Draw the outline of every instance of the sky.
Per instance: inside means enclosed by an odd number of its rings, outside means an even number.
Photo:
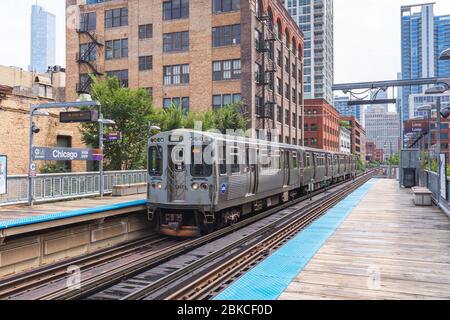
[[[421,3],[421,0],[334,0],[335,56],[335,83],[357,82],[375,80],[391,80],[395,78],[401,67],[400,48],[400,5]],[[0,38],[4,46],[0,52],[0,65],[28,67],[30,58],[30,24],[31,6],[36,0],[0,0]],[[57,16],[57,44],[56,63],[65,67],[65,0],[38,0],[38,4]],[[450,0],[436,0],[435,13],[439,15],[444,14],[450,14]]]

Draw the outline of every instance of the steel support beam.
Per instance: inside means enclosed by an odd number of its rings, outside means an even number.
[[[420,85],[428,85],[442,83],[450,83],[450,78],[443,78],[436,77],[432,78],[427,78],[408,80],[399,80],[383,81],[363,82],[355,83],[339,84],[335,84],[331,87],[333,91],[348,91],[358,89],[373,89],[393,87],[400,87]]]

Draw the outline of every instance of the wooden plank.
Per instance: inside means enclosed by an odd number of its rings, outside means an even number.
[[[392,180],[379,180],[351,213],[280,297],[280,299],[450,299],[450,219],[436,207],[416,207],[413,202],[413,196],[410,190],[399,189],[397,181]]]

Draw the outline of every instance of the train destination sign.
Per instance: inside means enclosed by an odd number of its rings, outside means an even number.
[[[72,123],[91,122],[97,122],[99,117],[98,116],[98,111],[96,110],[86,110],[84,111],[77,111],[61,112],[60,115],[60,122],[63,123]]]
[[[91,149],[64,148],[54,147],[33,147],[33,160],[59,161],[83,161],[90,160],[97,161],[102,160],[103,156],[99,150]]]

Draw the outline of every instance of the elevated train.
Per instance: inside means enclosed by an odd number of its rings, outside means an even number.
[[[304,147],[261,140],[181,129],[157,134],[149,139],[148,156],[148,189],[147,196],[149,220],[154,221],[159,232],[167,235],[179,237],[195,237],[212,231],[233,223],[247,216],[307,194],[308,190],[313,191],[340,181],[353,178],[357,172],[357,160],[355,156]]]

